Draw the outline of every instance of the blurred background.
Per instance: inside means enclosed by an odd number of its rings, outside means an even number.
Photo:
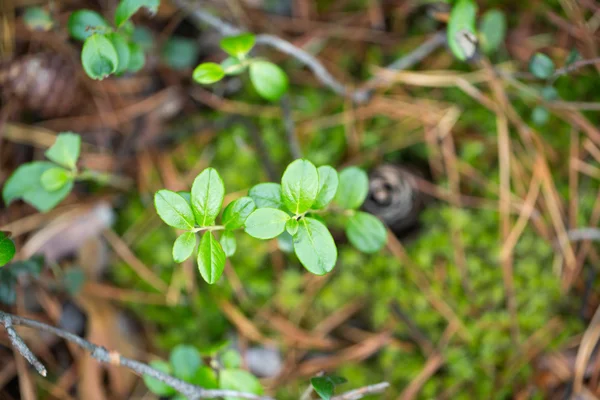
[[[80,60],[81,44],[69,38],[66,27],[71,12],[87,8],[111,17],[118,2],[111,0],[2,0],[0,7],[0,186],[20,164],[40,158],[62,130],[82,134],[81,166],[114,175],[115,187],[81,182],[56,209],[42,214],[21,201],[0,208],[0,231],[11,231],[19,251],[16,262],[0,271],[0,309],[55,325],[138,360],[168,359],[171,351],[181,343],[196,348],[213,369],[231,362],[258,377],[265,392],[279,399],[298,399],[312,377],[324,372],[348,379],[335,393],[387,380],[391,385],[378,399],[592,399],[600,397],[600,361],[595,350],[599,334],[598,244],[577,229],[598,227],[600,219],[600,81],[596,62],[539,80],[528,65],[536,51],[545,54],[561,69],[574,54],[581,60],[594,60],[599,50],[600,3],[594,0],[518,1],[478,1],[479,50],[467,61],[458,61],[446,45],[445,34],[451,3],[413,0],[292,0],[162,1],[157,14],[137,13],[132,37],[145,52],[146,63],[140,71],[95,82],[84,75]],[[363,209],[381,218],[389,227],[388,245],[376,255],[362,254],[349,245],[342,229],[333,218],[330,226],[340,252],[335,270],[324,276],[310,275],[284,243],[239,236],[237,253],[228,261],[223,279],[209,286],[200,279],[195,262],[173,263],[170,250],[177,233],[159,220],[151,201],[157,189],[188,190],[197,174],[210,165],[218,170],[226,184],[226,204],[260,182],[279,180],[284,169],[299,153],[317,165],[360,166],[369,171],[371,191]],[[83,351],[55,337],[24,328],[18,331],[50,371],[47,379],[37,375],[11,347],[5,332],[0,333],[0,399],[157,399],[140,378],[124,368],[101,365]],[[265,102],[242,74],[208,87],[192,82],[192,71],[198,63],[224,60],[219,33],[193,16],[198,8],[251,32],[273,34],[314,55],[348,91],[362,90],[369,95],[359,101],[332,91],[295,57],[258,45],[254,53],[280,65],[290,77],[290,89],[281,102]],[[45,11],[32,17],[32,6]]]

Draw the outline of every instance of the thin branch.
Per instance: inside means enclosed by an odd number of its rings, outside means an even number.
[[[584,240],[600,241],[600,228],[579,228],[577,229],[572,229],[567,232],[567,236],[570,241],[586,241]]]
[[[296,133],[295,125],[292,116],[292,109],[290,99],[288,95],[284,95],[281,99],[281,105],[287,142],[288,142],[289,149],[293,159],[297,159],[302,158],[302,153]]]
[[[574,71],[590,65],[600,64],[600,58],[593,58],[595,59],[581,60],[577,61],[567,66],[557,69],[551,77],[555,79],[563,75],[568,74]]]
[[[384,392],[390,385],[388,382],[383,382],[374,384],[346,392],[342,394],[332,397],[331,400],[358,400],[368,395],[376,394]]]
[[[103,347],[94,344],[78,336],[58,328],[33,320],[17,316],[0,311],[0,318],[14,347],[31,363],[42,376],[46,376],[46,370],[19,336],[13,328],[13,325],[23,325],[41,331],[50,333],[69,341],[88,351],[97,360],[102,363],[126,367],[138,375],[146,375],[156,379],[168,385],[191,400],[225,397],[234,397],[252,400],[274,400],[269,397],[231,390],[213,389],[206,389],[189,383],[162,372],[144,363],[124,357],[118,353],[110,351]]]

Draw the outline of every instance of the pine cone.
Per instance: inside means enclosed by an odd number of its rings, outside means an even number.
[[[0,92],[4,98],[9,100],[17,99],[26,109],[40,113],[44,117],[51,118],[65,115],[76,105],[79,92],[76,69],[68,58],[59,54],[41,53],[22,57],[7,63],[0,64]]]

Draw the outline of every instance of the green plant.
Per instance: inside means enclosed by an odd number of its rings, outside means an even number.
[[[279,67],[273,63],[259,58],[252,58],[248,56],[255,44],[255,36],[250,33],[225,38],[220,41],[220,48],[230,56],[220,64],[210,62],[201,64],[196,67],[193,73],[193,79],[200,84],[211,84],[219,81],[228,75],[238,75],[249,69],[250,79],[255,89],[259,95],[265,99],[272,101],[276,101],[287,91],[288,85],[288,78],[284,71]]]
[[[226,257],[235,254],[236,240],[233,231],[243,228],[248,235],[263,240],[272,239],[287,234],[291,236],[294,251],[303,266],[312,273],[319,275],[329,272],[334,268],[337,258],[337,247],[321,216],[328,211],[335,211],[342,214],[350,242],[362,252],[371,253],[380,250],[386,242],[387,232],[383,224],[374,216],[357,210],[363,204],[368,192],[368,178],[364,171],[355,167],[346,168],[339,174],[330,166],[315,167],[309,160],[299,159],[289,165],[283,175],[281,183],[261,183],[250,189],[248,195],[231,202],[223,211],[220,226],[215,223],[220,213],[225,194],[224,184],[217,171],[208,167],[196,177],[190,193],[161,190],[155,194],[154,203],[158,214],[167,225],[186,231],[176,239],[173,248],[173,259],[177,262],[182,262],[191,256],[197,244],[197,234],[202,234],[198,248],[197,261],[201,276],[210,284],[216,283],[224,270]],[[222,231],[219,241],[213,235],[218,231]],[[336,207],[329,206],[333,200]]]
[[[132,39],[134,26],[130,19],[140,8],[145,8],[153,14],[158,10],[159,0],[122,0],[116,8],[113,27],[102,16],[95,11],[84,9],[73,12],[69,18],[68,25],[69,34],[75,39],[84,42],[81,54],[81,59],[84,70],[90,78],[101,80],[113,74],[121,74],[125,72],[138,72],[145,63],[145,55],[142,48]]]
[[[10,238],[8,233],[0,231],[0,267],[6,265],[14,257],[16,250],[14,243]]]
[[[324,400],[330,400],[334,393],[335,386],[348,382],[345,378],[336,376],[321,376],[311,378],[311,384],[316,393]]]

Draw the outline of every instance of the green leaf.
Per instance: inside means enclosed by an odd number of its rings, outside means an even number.
[[[542,88],[541,93],[542,98],[547,101],[553,101],[557,99],[558,97],[558,91],[552,86],[546,86]]]
[[[549,57],[542,53],[535,53],[530,60],[529,65],[529,69],[532,74],[536,77],[542,79],[548,79],[554,74],[555,70],[555,66],[553,61]]]
[[[347,382],[347,380],[346,378],[334,375],[330,375],[326,377],[336,386],[342,384],[343,384]]]
[[[178,191],[177,194],[178,194],[184,198],[190,205],[191,208],[191,196],[190,192],[184,191]]]
[[[178,345],[170,352],[170,364],[175,376],[180,379],[187,381],[193,377],[202,365],[201,355],[195,347],[187,345]]]
[[[333,199],[337,191],[339,183],[339,178],[336,170],[330,166],[327,165],[317,168],[319,179],[319,186],[317,198],[312,206],[313,209],[324,209]]]
[[[223,182],[217,171],[212,168],[207,168],[198,175],[194,181],[192,186],[191,193],[192,206],[196,221],[200,226],[204,227],[213,225],[220,212],[224,198],[225,191]]]
[[[131,36],[131,40],[136,44],[139,45],[142,50],[149,50],[153,48],[155,42],[153,31],[147,27],[143,26],[135,26]]]
[[[489,54],[495,52],[502,44],[506,35],[506,18],[503,12],[499,10],[493,9],[486,12],[482,17],[480,25],[481,41],[481,45],[484,52]]]
[[[215,284],[222,274],[225,266],[226,255],[218,241],[214,237],[210,231],[204,234],[201,240],[198,252],[198,265],[200,273],[203,278],[208,284]]]
[[[147,9],[151,14],[155,14],[158,9],[160,1],[158,0],[121,0],[115,12],[115,25],[119,28],[135,14],[139,9],[143,7]]]
[[[80,293],[82,289],[86,279],[85,273],[82,269],[78,268],[70,268],[65,271],[63,278],[63,283],[67,291],[70,295],[74,296]]]
[[[324,400],[330,400],[333,395],[334,391],[334,384],[326,377],[315,377],[311,379],[311,384],[318,395]]]
[[[159,380],[151,377],[145,374],[143,377],[144,382],[150,391],[155,394],[159,396],[170,396],[175,394],[176,390]],[[159,360],[155,360],[150,362],[150,366],[164,373],[168,374],[172,373],[170,366],[167,362]]]
[[[222,222],[226,229],[231,230],[241,228],[250,214],[254,211],[256,207],[254,201],[251,197],[242,197],[230,203],[225,209],[223,213]]]
[[[542,106],[536,106],[533,110],[531,116],[532,120],[536,126],[541,126],[545,125],[548,121],[550,116],[550,112],[549,111],[546,107]]]
[[[53,192],[59,190],[73,180],[73,177],[68,170],[60,167],[55,167],[47,170],[42,174],[41,179],[41,183],[45,190],[49,192]]]
[[[0,232],[0,267],[5,265],[12,260],[16,252],[16,248],[14,243],[8,236],[5,232]]]
[[[299,221],[299,225],[297,233],[293,237],[294,249],[295,253],[302,264],[307,270],[314,274],[321,275],[331,271],[334,267],[337,259],[337,249],[332,236],[324,224],[317,220],[312,218],[304,218]]]
[[[385,244],[387,240],[387,231],[384,225],[379,219],[372,215],[364,212],[357,212],[349,218],[346,227],[346,234],[350,242],[359,250],[364,253],[373,253],[379,251]]]
[[[232,257],[235,253],[237,248],[237,244],[235,236],[232,231],[224,231],[221,235],[220,239],[220,243],[226,256],[227,257]]]
[[[477,6],[474,0],[458,0],[452,8],[447,28],[447,38],[448,44],[452,52],[459,60],[464,61],[471,58],[475,54],[477,47],[477,43],[475,25],[477,10]]]
[[[365,171],[357,167],[348,167],[339,174],[339,186],[334,200],[344,209],[357,209],[362,205],[368,195],[369,185],[368,177]]]
[[[30,30],[35,31],[47,31],[51,30],[54,25],[54,22],[51,17],[49,13],[44,9],[40,7],[28,7],[25,11],[23,15],[23,20],[25,24]]]
[[[54,143],[45,153],[46,157],[57,164],[69,169],[75,169],[78,160],[80,155],[81,137],[77,134],[70,132],[66,132],[58,135]]]
[[[85,40],[81,55],[81,59],[83,67],[87,75],[92,79],[101,80],[107,77],[117,70],[118,62],[118,55],[116,50],[112,43],[106,36],[99,34],[94,34]]]
[[[220,378],[220,388],[225,389],[251,393],[259,395],[263,393],[263,389],[258,379],[250,373],[241,369],[225,369],[221,371]],[[235,397],[225,397],[226,400],[239,400]]]
[[[126,71],[129,65],[130,61],[130,50],[129,45],[124,37],[120,33],[111,33],[104,35],[109,39],[113,45],[117,53],[118,59],[118,64],[116,69],[115,74],[121,74]]]
[[[251,63],[249,75],[252,83],[259,95],[265,99],[272,101],[276,101],[287,91],[288,85],[288,78],[284,71],[276,65],[267,61],[258,60]]]
[[[196,234],[192,232],[185,232],[177,238],[174,244],[172,252],[173,258],[176,263],[181,263],[188,259],[192,254],[197,243]]]
[[[286,223],[290,218],[288,214],[280,210],[271,208],[259,208],[250,215],[246,221],[245,231],[251,236],[260,239],[271,239],[276,237],[284,231]]]
[[[283,209],[283,205],[281,193],[281,186],[280,184],[268,182],[269,183],[263,183],[256,185],[250,189],[248,194],[254,201],[257,208],[270,208]]]
[[[576,48],[573,48],[569,53],[565,62],[565,65],[568,66],[581,59],[581,55],[580,54]]]
[[[247,64],[242,62],[238,59],[233,57],[229,57],[224,60],[220,64],[224,71],[225,75],[238,75],[244,72],[247,68]]]
[[[278,248],[282,251],[282,252],[290,254],[294,251],[293,244],[293,237],[286,231],[277,237]]]
[[[165,223],[170,226],[181,229],[189,230],[194,228],[194,216],[191,208],[185,199],[175,192],[164,189],[155,193],[154,200],[154,204],[158,214]]]
[[[297,219],[291,218],[286,223],[285,228],[288,233],[293,236],[294,235],[295,235],[298,230],[299,224]]]
[[[220,357],[220,361],[224,368],[229,369],[233,369],[240,368],[242,364],[242,359],[238,351],[231,349],[226,349]]]
[[[219,64],[209,62],[207,63],[203,63],[199,65],[194,69],[193,74],[193,78],[197,83],[204,84],[211,84],[219,81],[225,76],[225,72]]]
[[[202,387],[206,389],[216,389],[219,387],[216,373],[211,367],[207,366],[201,366],[192,377],[188,379],[188,382]]]
[[[137,72],[143,68],[145,64],[145,55],[143,50],[141,46],[136,43],[132,42],[128,44],[130,53],[129,62],[127,66],[127,71],[134,73]]]
[[[220,43],[220,47],[227,53],[231,56],[239,58],[245,57],[250,51],[253,47],[255,43],[255,36],[249,33],[245,33],[240,35],[228,37],[223,38]]]
[[[8,205],[13,201],[20,198],[37,209],[42,212],[46,212],[53,208],[68,195],[73,186],[73,182],[71,181],[57,191],[49,192],[42,187],[41,178],[43,173],[52,168],[57,166],[50,162],[41,161],[24,164],[19,167],[7,181],[3,189],[3,194],[4,202]]]
[[[68,30],[71,36],[72,37],[77,40],[84,41],[89,37],[98,31],[103,32],[109,30],[110,26],[107,22],[101,15],[94,11],[84,9],[73,12],[70,16],[68,22]]]
[[[198,44],[195,40],[183,37],[174,36],[168,39],[162,49],[161,54],[162,61],[171,68],[177,70],[184,70],[193,67],[197,60],[199,52]]]
[[[303,159],[298,159],[290,164],[285,171],[282,178],[282,200],[288,210],[296,215],[302,214],[310,209],[317,197],[319,190],[319,176],[316,167],[310,161]]]

